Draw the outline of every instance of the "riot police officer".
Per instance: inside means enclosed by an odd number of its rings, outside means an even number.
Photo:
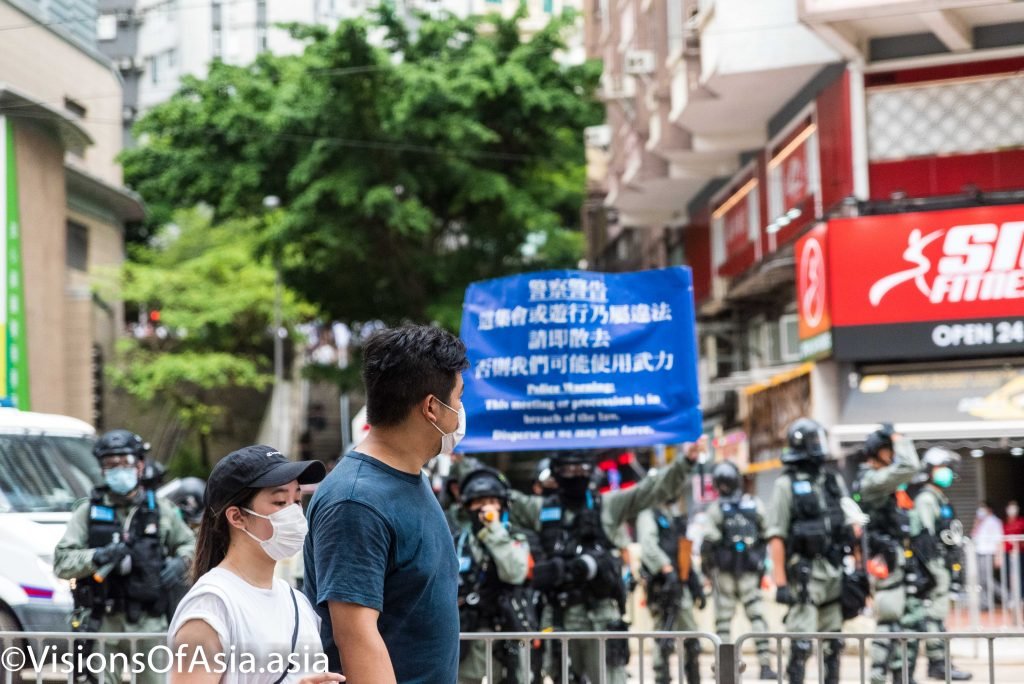
[[[742,492],[740,471],[730,460],[716,463],[712,471],[712,483],[718,493],[718,500],[711,503],[706,509],[707,525],[701,551],[703,571],[711,577],[714,590],[714,600],[717,634],[726,643],[731,639],[731,626],[738,602],[742,605],[754,632],[768,632],[768,626],[763,614],[761,587],[761,580],[765,570],[766,550],[764,505],[758,498]],[[760,679],[776,680],[778,676],[771,666],[770,646],[767,639],[757,639],[755,643],[760,667]]]
[[[173,480],[159,488],[158,495],[163,497],[175,504],[178,508],[181,515],[193,532],[197,532],[201,523],[206,485],[202,479],[195,477],[185,477]]]
[[[530,554],[529,546],[522,535],[509,534],[508,513],[509,485],[501,473],[490,468],[480,467],[465,476],[460,484],[460,511],[457,524],[453,525],[453,534],[460,566],[459,593],[460,631],[465,632],[521,632],[536,631],[539,625],[531,590],[523,585],[527,577]],[[462,642],[460,650],[459,682],[480,682],[486,674],[486,646],[483,641]],[[518,678],[519,648],[514,642],[495,642],[495,655],[498,665],[495,669],[495,680],[504,684],[528,680]],[[539,664],[539,652],[534,659]]]
[[[924,596],[930,589],[931,577],[924,563],[931,555],[928,550],[930,537],[914,533],[909,514],[914,504],[905,488],[918,473],[920,462],[911,439],[894,432],[892,425],[886,424],[868,436],[861,450],[865,459],[860,468],[852,497],[869,517],[865,532],[869,574],[875,577],[874,608],[878,632],[923,631],[923,614],[909,611],[908,596]],[[874,639],[871,648],[871,684],[885,684],[892,670],[894,684],[903,684],[903,654],[899,653],[896,642],[890,639]],[[909,670],[906,681],[913,682],[914,666],[917,654],[917,641],[911,641],[907,646],[906,660]]]
[[[629,627],[624,621],[625,586],[622,577],[620,556],[613,541],[621,525],[652,505],[678,497],[699,454],[700,444],[692,444],[687,454],[656,474],[646,477],[631,488],[599,494],[593,487],[594,461],[586,452],[559,452],[552,457],[551,469],[559,488],[548,496],[528,496],[512,492],[512,522],[540,532],[542,557],[536,561],[533,581],[535,588],[544,592],[555,629],[574,631],[625,631]],[[569,642],[569,656],[573,672],[595,681],[599,680],[600,652],[597,642],[574,640]],[[608,684],[625,684],[625,666],[628,661],[628,642],[624,639],[608,641],[606,654]],[[551,666],[556,676],[561,667],[557,659]]]
[[[838,474],[825,466],[829,453],[827,433],[818,422],[802,417],[791,424],[787,432],[787,447],[782,456],[784,471],[775,481],[772,501],[768,514],[766,535],[768,539],[778,603],[790,606],[784,620],[787,632],[840,632],[843,620],[840,599],[844,556],[847,552],[852,530],[847,518],[849,507],[856,508]],[[811,651],[811,641],[798,639],[793,641],[786,673],[790,684],[803,684],[805,665]],[[837,638],[826,640],[823,645],[825,684],[837,684],[843,641]]]
[[[963,525],[956,515],[945,490],[953,484],[960,458],[955,452],[939,447],[932,447],[925,452],[921,460],[923,487],[914,499],[916,515],[926,533],[931,536],[939,552],[929,564],[929,569],[935,581],[935,585],[924,604],[926,632],[943,632],[950,608],[950,591],[960,586],[963,570],[962,544],[963,540]],[[928,660],[928,676],[933,679],[946,680],[945,650],[941,639],[926,640],[926,653]],[[972,679],[971,673],[960,671],[949,662],[949,680],[962,681]]]
[[[696,568],[690,566],[691,552],[687,537],[687,515],[675,515],[667,505],[659,505],[642,511],[637,518],[637,534],[641,547],[641,569],[647,593],[647,603],[658,631],[697,631],[697,625],[693,610],[695,606],[702,610],[706,604],[702,580]],[[669,656],[676,646],[674,641],[667,639],[658,641],[654,654],[655,684],[671,684]],[[698,684],[700,680],[699,667],[700,642],[696,639],[684,639],[684,673],[687,684]]]
[[[172,503],[156,496],[152,482],[144,481],[146,445],[139,435],[118,428],[102,435],[94,447],[94,454],[100,463],[105,483],[95,488],[88,501],[79,502],[55,551],[54,570],[58,577],[74,581],[75,623],[82,631],[120,632],[161,632],[167,629],[169,615],[175,607],[166,600],[184,581],[195,550],[195,537]],[[128,643],[114,641],[107,645],[107,652],[133,652]],[[158,682],[161,678],[151,671],[138,674],[139,682]],[[119,673],[107,672],[107,681],[112,684],[121,682]]]

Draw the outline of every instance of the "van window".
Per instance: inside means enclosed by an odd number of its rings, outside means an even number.
[[[100,471],[98,463],[91,453],[92,443],[90,439],[69,437],[0,434],[0,512],[68,512],[76,500],[88,496],[93,486],[100,481]]]

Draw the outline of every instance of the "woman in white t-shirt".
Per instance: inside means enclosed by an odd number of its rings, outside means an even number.
[[[292,462],[269,446],[249,446],[232,453],[217,463],[206,485],[206,499],[193,568],[194,585],[181,601],[170,624],[168,638],[173,660],[171,684],[318,684],[345,681],[341,675],[328,672],[320,638],[320,620],[305,596],[274,575],[276,563],[301,551],[307,528],[301,505],[300,484],[318,483],[326,475],[324,465],[317,461]]]

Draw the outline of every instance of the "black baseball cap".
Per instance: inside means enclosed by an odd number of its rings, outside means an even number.
[[[211,473],[206,486],[206,497],[209,508],[219,513],[237,493],[247,488],[263,488],[280,486],[296,480],[301,484],[319,483],[326,475],[326,468],[321,461],[291,461],[274,448],[264,445],[252,445],[232,452],[218,462]]]

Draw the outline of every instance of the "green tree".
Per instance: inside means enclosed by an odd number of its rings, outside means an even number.
[[[375,22],[348,21],[331,33],[322,27],[290,27],[308,45],[302,56],[262,56],[248,68],[214,63],[206,80],[188,79],[172,100],[151,110],[135,128],[142,145],[123,154],[126,177],[151,206],[153,225],[166,221],[175,207],[207,203],[221,219],[258,213],[263,196],[276,195],[283,199],[282,219],[262,235],[262,248],[278,256],[287,283],[333,318],[348,321],[434,320],[457,329],[466,284],[522,270],[574,266],[582,254],[577,224],[586,180],[582,128],[602,121],[603,109],[593,96],[601,70],[595,63],[567,67],[556,60],[573,17],[557,20],[528,40],[520,37],[519,18],[418,19],[414,30],[384,9]]]
[[[241,387],[263,389],[274,379],[270,375],[275,294],[275,271],[268,259],[255,255],[260,219],[234,220],[212,226],[209,211],[195,210],[176,212],[173,222],[162,229],[149,246],[135,246],[120,276],[120,295],[130,308],[160,312],[159,322],[166,334],[121,340],[119,362],[110,373],[114,384],[142,402],[170,401],[180,421],[195,434],[202,465],[210,467],[208,436],[223,407],[218,401],[218,390]],[[316,310],[287,289],[282,289],[282,321],[286,326],[313,316]]]

